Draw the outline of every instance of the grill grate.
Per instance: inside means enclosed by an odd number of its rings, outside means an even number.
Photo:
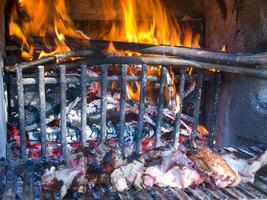
[[[241,183],[237,186],[233,188],[215,189],[208,185],[204,184],[195,187],[191,187],[181,190],[170,188],[165,188],[155,187],[144,189],[140,191],[132,190],[122,193],[116,192],[111,186],[105,185],[95,185],[87,194],[81,194],[75,193],[71,196],[67,196],[63,199],[92,199],[96,200],[105,199],[112,199],[131,200],[136,199],[161,200],[174,199],[187,200],[192,199],[196,200],[213,199],[267,199],[267,177],[257,175],[254,183]],[[29,199],[40,198],[41,195],[43,199],[57,199],[59,194],[46,191],[41,191],[40,185],[40,181],[38,180],[33,168],[32,161],[27,161],[23,168],[25,169],[14,168],[14,166],[10,166],[5,169],[1,168],[1,187],[0,194],[3,199]],[[243,157],[257,156],[254,150],[257,149],[257,151],[262,152],[262,150],[257,147],[250,147],[245,150],[243,149],[231,149],[231,152],[237,155],[243,155]],[[7,175],[7,180],[3,180],[5,170]]]
[[[181,96],[180,101],[180,106],[183,107],[183,94],[186,81],[193,80],[197,81],[196,90],[196,96],[193,102],[194,108],[193,117],[186,118],[192,122],[192,133],[190,139],[192,145],[196,135],[196,129],[199,122],[200,109],[203,80],[214,80],[215,74],[200,72],[191,76],[185,73],[186,65],[182,63],[174,64],[170,66],[166,65],[162,65],[162,76],[151,76],[147,75],[147,65],[158,67],[164,62],[160,59],[146,60],[148,57],[128,57],[128,60],[123,57],[119,58],[115,57],[111,57],[108,61],[112,64],[105,64],[97,65],[101,71],[101,76],[97,77],[92,77],[86,74],[87,68],[96,67],[96,65],[88,65],[99,61],[89,61],[85,64],[78,65],[81,72],[80,78],[76,76],[66,76],[66,70],[69,65],[59,65],[59,78],[55,77],[45,77],[44,67],[39,65],[37,72],[37,78],[31,77],[32,78],[23,77],[22,67],[17,67],[16,71],[17,77],[16,77],[18,96],[18,101],[19,119],[21,138],[21,157],[23,160],[27,159],[26,150],[26,130],[40,127],[41,139],[41,158],[47,158],[46,151],[46,103],[45,88],[47,84],[60,84],[60,97],[61,103],[60,111],[61,129],[62,133],[61,140],[62,157],[66,157],[67,148],[67,144],[66,140],[67,132],[66,105],[66,92],[67,84],[73,83],[81,85],[81,142],[82,146],[86,146],[86,142],[82,135],[84,135],[87,123],[86,121],[87,115],[86,111],[87,99],[87,84],[91,82],[100,82],[101,88],[101,103],[100,138],[100,142],[104,142],[106,138],[107,120],[107,86],[110,81],[121,81],[121,91],[119,129],[119,145],[124,148],[125,111],[126,89],[126,83],[129,81],[137,81],[141,82],[140,97],[138,104],[138,126],[136,134],[135,148],[136,152],[140,152],[143,129],[145,107],[146,89],[146,85],[148,81],[156,81],[160,82],[158,111],[155,134],[155,140],[156,146],[160,146],[160,141],[164,102],[164,88],[166,84],[166,79],[167,67],[175,68],[180,67],[180,74],[175,76],[175,80],[180,82],[179,90]],[[35,124],[28,127],[25,123],[27,116],[25,116],[24,97],[24,91],[26,86],[38,84],[39,102],[40,124]],[[172,138],[174,147],[178,147],[178,141],[181,125],[181,120],[184,116],[180,109],[175,118],[174,133]],[[134,63],[135,66],[141,67],[141,72],[139,76],[135,75],[127,75],[127,66],[124,62]],[[108,67],[115,65],[111,63],[116,63],[116,66],[120,66],[121,72],[121,76],[108,76]],[[218,96],[214,96],[214,110],[216,110]],[[214,124],[216,120],[211,120]],[[209,141],[214,141],[211,137]],[[218,84],[217,90],[221,85]]]
[[[163,121],[163,110],[165,101],[164,94],[165,89],[167,68],[178,69],[179,75],[175,74],[174,79],[179,82],[180,108],[182,108],[186,82],[193,79],[197,82],[196,93],[193,103],[193,116],[184,116],[181,110],[175,115],[174,132],[172,139],[172,145],[177,148],[181,125],[181,119],[185,118],[192,123],[192,134],[190,134],[190,146],[193,147],[201,110],[203,82],[216,80],[209,131],[209,145],[213,146],[216,116],[221,84],[221,75],[217,73],[209,73],[206,69],[214,69],[214,64],[217,70],[224,72],[245,74],[263,78],[267,78],[267,72],[263,65],[267,65],[263,55],[237,55],[183,48],[160,46],[153,47],[145,46],[142,51],[139,46],[134,44],[114,43],[128,48],[138,48],[143,56],[105,57],[98,52],[89,50],[70,52],[18,65],[9,71],[16,72],[16,78],[11,77],[10,84],[15,86],[17,90],[20,138],[20,160],[12,160],[10,151],[7,155],[7,159],[0,164],[0,193],[4,199],[13,199],[17,198],[30,199],[40,196],[44,199],[58,199],[58,194],[41,190],[39,176],[48,165],[57,165],[66,162],[67,148],[67,105],[66,92],[68,84],[79,84],[81,89],[81,136],[85,133],[87,122],[86,106],[87,102],[87,84],[91,82],[99,82],[101,86],[100,131],[100,141],[104,143],[107,133],[107,93],[109,81],[116,81],[121,83],[120,100],[119,132],[118,137],[119,144],[124,151],[126,92],[126,83],[130,81],[137,81],[141,82],[140,98],[138,104],[138,127],[135,142],[135,151],[140,153],[142,136],[146,94],[146,86],[149,81],[156,81],[160,83],[159,90],[158,113],[156,118],[155,144],[158,148],[161,144],[161,129]],[[161,188],[155,187],[140,191],[132,190],[125,193],[117,193],[108,186],[96,186],[87,194],[80,196],[76,193],[64,199],[247,199],[260,199],[267,198],[267,178],[258,175],[255,182],[246,184],[242,183],[235,188],[215,189],[203,184],[194,188],[190,187],[184,190],[176,190],[172,188]],[[49,84],[60,84],[60,106],[61,156],[53,159],[47,155],[46,134],[46,100],[45,87]],[[37,85],[39,104],[40,122],[29,126],[26,125],[25,105],[24,96],[27,87]],[[27,155],[26,140],[26,132],[40,127],[41,156],[39,159],[29,160]],[[53,63],[63,63],[67,59],[74,56],[92,59],[56,65],[59,72],[59,77],[45,77],[44,65]],[[236,154],[241,158],[248,158],[259,154],[263,151],[257,147],[253,147],[246,149],[225,149]],[[161,66],[161,76],[152,76],[146,74],[148,66]],[[140,75],[127,75],[127,69],[129,65],[139,66],[141,70]],[[87,68],[98,66],[102,76],[96,77],[87,75]],[[37,77],[26,77],[23,71],[38,65]],[[117,76],[108,76],[108,66],[116,66],[120,67],[121,74]],[[81,72],[80,76],[67,75],[66,70],[74,67],[79,68]],[[185,69],[192,66],[198,73],[191,75],[186,74]],[[81,146],[86,146],[86,138],[80,137]],[[255,64],[258,68],[250,67]],[[152,57],[151,54],[158,54]]]

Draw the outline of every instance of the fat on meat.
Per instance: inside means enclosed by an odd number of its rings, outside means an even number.
[[[133,186],[137,189],[141,189],[142,187],[142,176],[143,172],[145,169],[144,164],[144,160],[140,158],[141,159],[136,159],[129,163],[121,166],[113,171],[111,174],[111,182],[113,186],[117,191],[122,192],[127,190],[131,187],[129,186]]]
[[[244,159],[238,158],[233,154],[226,154],[222,155],[222,157],[226,162],[235,172],[239,177],[241,181],[245,183],[250,182],[254,182],[256,172],[260,169],[267,164],[267,149],[263,154],[257,157],[255,157],[251,159]],[[234,186],[236,185],[232,185],[230,186]]]
[[[167,186],[181,189],[191,186],[189,185],[199,184],[204,181],[204,176],[197,171],[194,167],[194,163],[185,155],[185,153],[179,150],[174,151],[168,150],[170,151],[162,151],[162,161],[160,165],[153,166],[149,167],[145,170],[143,178],[144,178],[144,186],[151,186],[156,185],[162,187],[167,187]]]

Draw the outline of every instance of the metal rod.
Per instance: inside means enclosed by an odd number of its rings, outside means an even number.
[[[4,184],[4,179],[6,172],[6,165],[5,161],[0,161],[0,199],[2,199],[2,197],[4,189],[5,183]]]
[[[0,97],[1,95],[0,104],[0,114],[1,112],[0,119],[0,133],[1,131],[0,140],[0,157],[4,158],[7,157],[8,152],[7,151],[7,115],[8,117],[7,109],[10,102],[9,101],[7,97],[8,96],[10,91],[8,87],[5,90],[5,85],[8,85],[9,87],[9,84],[5,84],[4,81],[3,73],[4,69],[4,62],[2,54],[0,52]],[[1,195],[0,197],[1,199]]]
[[[65,65],[60,65],[60,91],[61,109],[61,149],[63,157],[66,157],[67,155],[67,144],[66,140],[67,132],[67,126],[66,109],[66,92],[67,88],[66,83],[66,69]]]
[[[100,141],[103,142],[105,140],[106,136],[106,113],[107,93],[107,73],[108,65],[101,65],[101,73],[102,71],[101,78],[101,118],[100,135]]]
[[[178,147],[179,142],[180,128],[181,122],[181,118],[183,102],[184,93],[185,79],[185,71],[186,70],[182,69],[180,71],[181,78],[179,86],[179,95],[180,99],[179,104],[179,109],[181,109],[177,112],[175,120],[175,125],[173,141],[173,147],[176,148]]]
[[[2,199],[9,200],[14,200],[16,199],[17,183],[17,177],[16,173],[17,171],[15,167],[12,163],[11,166],[8,166],[8,170],[6,176],[6,182],[4,190],[3,197]]]
[[[23,197],[28,200],[34,200],[35,196],[34,195],[34,164],[31,160],[27,160],[25,163],[24,168],[24,174],[23,189],[24,187],[23,193]]]
[[[165,97],[164,90],[166,82],[166,78],[167,68],[164,66],[162,66],[161,71],[160,85],[159,92],[159,99],[158,106],[159,104],[158,111],[157,120],[155,136],[155,143],[156,147],[162,146],[161,145],[161,129],[163,114],[163,110],[165,101]]]
[[[141,141],[143,133],[143,122],[145,107],[146,88],[147,76],[147,67],[146,65],[142,65],[141,80],[141,88],[140,92],[139,107],[138,124],[137,134],[136,139],[136,151],[138,154],[141,150]]]
[[[215,90],[213,100],[212,110],[211,115],[211,126],[209,135],[208,140],[209,138],[209,145],[211,148],[214,144],[215,131],[216,121],[217,114],[218,110],[218,106],[219,100],[221,89],[221,76],[222,75],[218,74],[215,79],[216,83],[215,84]]]
[[[84,146],[86,146],[86,140],[85,136],[87,121],[87,114],[86,110],[87,100],[87,83],[86,79],[87,75],[87,66],[85,65],[81,65],[81,144]]]
[[[203,76],[202,72],[200,72],[198,82],[197,80],[197,85],[196,92],[197,90],[196,98],[194,104],[194,111],[193,115],[194,121],[192,127],[192,131],[190,135],[190,146],[193,147],[193,141],[195,140],[197,128],[199,121],[200,108],[202,92],[203,80]]]
[[[125,116],[126,98],[126,88],[127,80],[126,82],[127,70],[127,65],[122,65],[121,68],[121,90],[120,107],[120,114],[119,131],[119,143],[122,148],[123,150],[124,148],[124,144],[125,126]]]
[[[18,68],[16,69],[17,83],[18,99],[18,103],[19,109],[18,107],[19,113],[19,125],[20,135],[21,151],[21,155],[22,159],[26,159],[27,155],[26,154],[26,140],[25,123],[25,117],[24,100],[24,89],[22,81],[23,77],[22,72],[22,68]]]
[[[45,158],[46,158],[46,110],[45,93],[45,87],[44,76],[45,78],[44,71],[44,66],[38,66],[38,82],[39,82],[38,86],[39,92],[40,110],[40,123],[41,141],[41,149],[42,157]]]
[[[56,77],[45,77],[45,84],[58,84],[60,83],[60,79]],[[38,80],[35,78],[23,78],[23,84],[26,85],[34,85],[38,83]],[[80,77],[70,75],[66,77],[66,82],[69,83],[79,83],[80,81]],[[140,76],[131,75],[127,75],[126,77],[126,81],[141,81],[141,80]],[[87,75],[87,82],[99,82],[101,81],[101,77],[88,77]],[[107,79],[108,83],[110,81],[121,81],[121,80],[120,76],[108,76]],[[197,79],[198,75],[196,74],[191,75],[185,74],[186,80],[193,80]],[[147,80],[150,81],[160,81],[160,77],[156,76],[147,76]],[[205,77],[204,75],[205,80],[213,79],[214,75],[215,74],[205,74]],[[174,78],[174,80],[180,80],[180,75],[175,75]],[[15,84],[15,80],[13,83],[11,80],[11,84]]]

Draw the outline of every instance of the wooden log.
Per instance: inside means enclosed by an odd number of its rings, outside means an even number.
[[[221,64],[230,65],[251,66],[266,66],[267,64],[267,52],[259,54],[242,54],[237,54],[221,52],[210,51],[199,49],[180,47],[161,46],[158,46],[154,47],[149,47],[142,50],[139,52],[146,54],[156,54],[172,56],[176,56],[182,58],[196,61],[200,61],[210,63]]]

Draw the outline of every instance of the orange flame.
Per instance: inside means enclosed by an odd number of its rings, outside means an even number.
[[[206,136],[209,134],[208,130],[206,129],[204,125],[198,124],[197,127],[197,131],[203,135]]]
[[[33,42],[33,37],[36,36],[46,37],[49,36],[54,36],[55,46],[56,44],[56,49],[54,49],[50,46],[48,41],[44,41],[44,45],[50,52],[46,54],[44,50],[39,54],[39,58],[42,57],[52,55],[56,53],[60,53],[70,51],[68,47],[65,43],[65,36],[73,37],[78,38],[84,37],[84,35],[79,34],[75,29],[71,19],[68,15],[64,0],[17,0],[17,6],[13,6],[11,13],[9,27],[9,32],[11,36],[15,36],[22,40],[21,52],[22,50],[21,56],[26,59],[33,59],[34,54],[35,50]]]
[[[112,41],[123,41],[139,43],[145,43],[158,45],[159,44],[192,47],[200,48],[199,42],[200,38],[200,34],[194,34],[190,27],[185,27],[183,34],[177,21],[176,18],[172,12],[166,8],[162,0],[145,1],[135,0],[119,0],[119,5],[122,11],[121,16],[117,9],[113,4],[113,2],[109,2],[108,6],[103,7],[107,13],[117,13],[117,18],[123,19],[119,21],[114,20],[108,33],[101,38]],[[130,99],[139,100],[140,96],[140,82],[130,82],[127,86],[127,92]],[[180,98],[175,88],[173,74],[171,76],[174,89],[173,94],[176,101],[175,113],[180,110],[179,105]],[[114,47],[115,46],[109,45],[108,52],[112,53],[117,52]],[[155,72],[148,70],[147,74],[152,76],[154,72],[156,75],[160,75],[160,71]],[[165,95],[168,103],[170,101],[168,91],[169,90],[165,89]],[[123,52],[128,55],[133,55],[128,52]]]

